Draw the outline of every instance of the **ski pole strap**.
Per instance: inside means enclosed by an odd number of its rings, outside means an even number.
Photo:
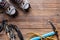
[[[23,36],[21,32],[17,26],[12,24],[9,24],[9,26],[13,28],[17,33],[20,40],[24,40]]]
[[[0,32],[2,32],[3,28],[2,24],[1,26],[0,24]]]

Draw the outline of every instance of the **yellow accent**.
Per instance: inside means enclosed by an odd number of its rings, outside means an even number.
[[[56,40],[52,37],[48,37],[46,38],[44,39],[46,40]]]
[[[41,37],[41,40],[42,40],[42,38],[39,33],[35,33],[29,32],[31,33],[27,33],[27,35],[30,34],[32,36],[28,38],[30,39],[27,40],[29,40],[34,37],[39,36]]]

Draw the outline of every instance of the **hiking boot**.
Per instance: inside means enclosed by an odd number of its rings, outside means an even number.
[[[5,11],[5,13],[11,16],[15,16],[13,15],[17,14],[17,12],[16,8],[5,0],[0,0],[0,8],[3,8]]]
[[[21,9],[25,10],[23,11],[28,11],[30,7],[30,4],[28,0],[9,0],[16,3],[17,3]]]

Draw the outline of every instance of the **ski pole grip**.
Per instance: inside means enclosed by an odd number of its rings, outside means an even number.
[[[53,31],[48,33],[47,33],[41,36],[44,38],[51,37],[49,36],[54,36],[55,34],[55,32]]]
[[[38,36],[39,37],[34,37],[29,40],[40,40],[42,39]]]

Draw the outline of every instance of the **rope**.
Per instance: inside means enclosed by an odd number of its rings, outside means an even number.
[[[39,36],[41,39],[42,40],[42,36],[39,35],[41,34],[35,33],[34,33],[30,32],[32,33],[27,33],[27,35],[30,34],[31,36],[28,40],[32,39],[31,38]]]

